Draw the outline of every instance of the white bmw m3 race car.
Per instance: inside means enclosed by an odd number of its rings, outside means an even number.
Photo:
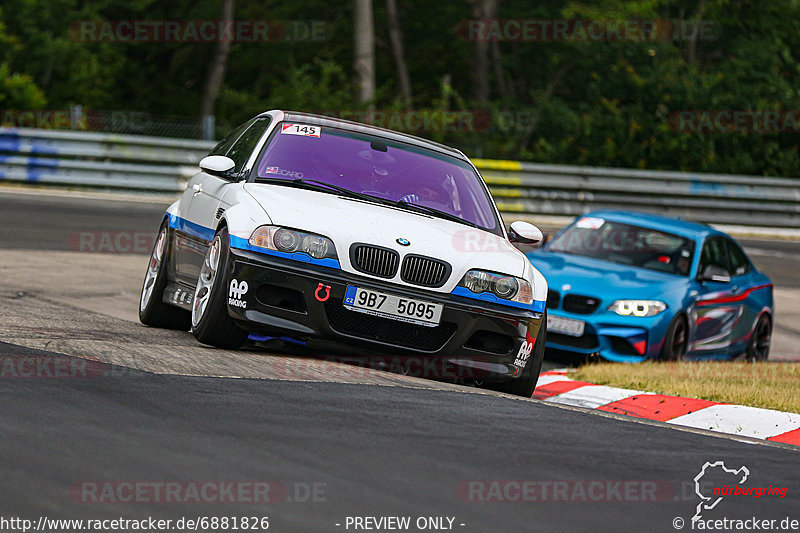
[[[536,243],[543,237],[537,227],[517,221],[507,231],[487,187],[472,163],[460,151],[416,137],[358,123],[294,112],[268,111],[246,122],[221,141],[200,164],[201,171],[190,180],[183,195],[165,213],[146,273],[140,301],[140,320],[146,325],[192,331],[199,342],[222,348],[238,348],[251,335],[280,336],[318,348],[356,356],[433,359],[464,371],[460,375],[501,391],[530,396],[536,383],[545,349],[547,281],[511,242]]]

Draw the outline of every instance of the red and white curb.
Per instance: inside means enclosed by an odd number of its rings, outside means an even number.
[[[543,401],[598,410],[688,427],[796,445],[800,446],[800,414],[715,402],[706,400],[678,397],[598,385],[568,378],[565,370],[544,371],[540,376],[532,397]]]

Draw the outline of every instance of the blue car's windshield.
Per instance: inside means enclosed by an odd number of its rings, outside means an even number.
[[[551,251],[573,254],[684,276],[689,274],[695,247],[694,241],[683,237],[647,228],[610,221],[594,217],[583,217],[560,233],[546,248]]]
[[[477,174],[467,162],[430,150],[364,133],[335,128],[283,122],[276,125],[276,130],[257,163],[254,179],[317,180],[394,203],[399,201],[432,209],[491,231],[499,232],[499,223],[493,206]]]

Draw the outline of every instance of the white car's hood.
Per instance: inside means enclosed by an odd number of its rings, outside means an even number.
[[[268,184],[246,184],[245,189],[264,209],[274,225],[290,227],[327,236],[334,241],[342,270],[357,273],[350,263],[349,252],[351,244],[357,242],[377,245],[395,250],[401,255],[416,254],[432,257],[448,262],[453,268],[449,281],[436,291],[451,292],[468,269],[482,269],[522,277],[525,273],[526,257],[504,238],[486,231],[475,229],[463,224],[405,210],[347,198],[338,195]],[[397,243],[398,238],[411,241],[407,247]],[[398,275],[392,282],[403,284]]]

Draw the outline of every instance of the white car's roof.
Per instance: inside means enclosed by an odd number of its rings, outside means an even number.
[[[338,128],[371,134],[393,140],[425,148],[449,155],[468,162],[470,160],[459,150],[449,146],[412,135],[372,125],[339,118],[294,111],[278,110],[270,110],[258,116],[276,113],[283,113],[285,121],[301,121],[316,125]]]

